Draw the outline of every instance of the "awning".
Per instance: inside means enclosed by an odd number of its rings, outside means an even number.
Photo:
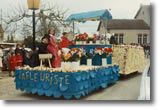
[[[70,15],[67,19],[66,21],[70,22],[75,21],[79,22],[83,22],[83,23],[87,21],[91,21],[104,20],[111,20],[112,18],[112,16],[110,12],[106,9],[104,10],[93,11],[81,13],[75,14]]]

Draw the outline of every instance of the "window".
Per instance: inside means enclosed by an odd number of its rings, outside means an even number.
[[[115,34],[115,40],[118,45],[118,34]]]
[[[143,37],[143,44],[147,43],[147,34],[144,34]]]
[[[119,44],[123,44],[123,36],[125,35],[121,34],[120,33],[119,40]]]
[[[142,44],[142,34],[138,34],[138,44]]]

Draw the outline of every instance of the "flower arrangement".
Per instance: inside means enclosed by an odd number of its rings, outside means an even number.
[[[67,62],[77,61],[81,59],[80,58],[82,55],[81,49],[77,48],[67,49],[69,48],[63,48],[63,49],[59,51],[59,56],[61,56],[62,60],[62,61]]]
[[[89,52],[86,53],[86,58],[88,59],[92,59],[94,55],[95,54],[93,54]]]
[[[77,41],[86,41],[88,38],[88,34],[86,32],[83,34],[78,34],[77,37],[76,35],[74,40]]]
[[[89,36],[87,40],[87,43],[91,42],[90,41],[94,43],[95,43],[96,39],[97,38],[93,36]]]
[[[103,52],[102,57],[105,58],[108,56],[110,56],[112,53],[112,48],[103,48]]]
[[[95,33],[93,35],[96,40],[101,40],[100,37],[101,36]]]
[[[112,54],[112,48],[104,47],[106,48],[98,47],[97,48],[95,51],[95,54],[98,54],[102,56],[102,58],[106,58],[108,56]]]

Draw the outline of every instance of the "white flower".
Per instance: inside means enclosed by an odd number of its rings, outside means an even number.
[[[93,34],[92,36],[87,37],[89,38],[94,38]]]
[[[63,51],[65,56],[66,56],[70,50],[71,49],[66,48],[62,48],[62,53]]]

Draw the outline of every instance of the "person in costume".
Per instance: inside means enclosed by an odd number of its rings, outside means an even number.
[[[49,43],[47,47],[48,52],[52,54],[54,58],[53,57],[52,63],[52,67],[59,68],[57,67],[61,67],[61,58],[58,54],[59,49],[58,51],[58,44],[57,46],[56,42],[54,34],[55,36],[55,30],[56,29],[52,28],[48,31],[49,37]]]
[[[15,54],[16,53],[11,53],[11,56],[8,61],[10,65],[10,71],[11,69],[9,76],[14,76],[13,73],[13,72],[17,66],[17,60]]]
[[[61,39],[61,43],[60,41],[59,47],[60,49],[65,48],[69,48],[69,44],[74,45],[75,45],[73,42],[68,39],[68,33],[66,32],[64,32],[62,38]]]
[[[18,66],[22,67],[23,62],[23,58],[20,54],[19,51],[16,55],[16,59],[17,65]]]

